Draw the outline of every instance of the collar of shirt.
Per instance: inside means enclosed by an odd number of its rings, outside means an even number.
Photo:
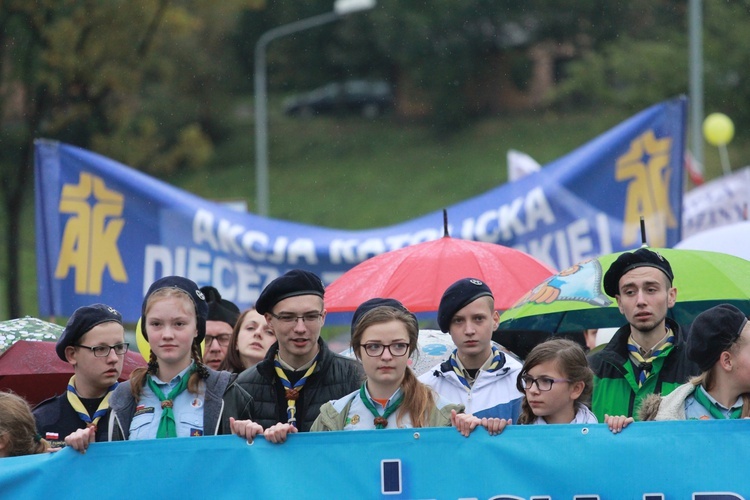
[[[193,363],[190,364],[190,365],[180,372],[173,378],[167,382],[160,380],[157,376],[153,375],[152,376],[153,381],[161,388],[165,386],[168,388],[166,391],[162,390],[166,395],[173,388],[180,383],[182,378],[191,367],[192,367]]]
[[[284,370],[292,372],[304,371],[308,369],[313,363],[317,358],[317,356],[315,357],[307,363],[300,367],[296,369],[283,360],[279,354],[278,359],[281,366]]]
[[[657,350],[661,349],[666,342],[671,333],[670,329],[667,326],[666,332],[663,338],[649,350],[644,350],[638,343],[632,335],[631,336],[632,343],[638,347],[639,352],[644,359],[647,359],[653,355],[651,354]]]

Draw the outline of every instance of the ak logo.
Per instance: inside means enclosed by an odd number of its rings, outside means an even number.
[[[63,186],[59,210],[61,214],[72,214],[65,226],[59,257],[55,272],[55,279],[66,279],[72,268],[75,272],[75,292],[79,294],[100,295],[102,290],[102,279],[106,269],[114,281],[127,283],[127,276],[117,244],[125,222],[122,217],[124,198],[122,194],[108,189],[101,178],[81,172],[78,185],[68,184]]]
[[[650,247],[665,247],[668,228],[677,228],[677,221],[669,202],[669,187],[672,170],[670,166],[670,151],[672,139],[668,137],[656,139],[651,129],[632,141],[629,150],[616,161],[615,180],[628,182],[626,195],[622,243],[625,248],[640,245],[640,217],[643,216],[646,225],[648,242]]]

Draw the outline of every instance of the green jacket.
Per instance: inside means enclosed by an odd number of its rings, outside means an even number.
[[[311,432],[324,431],[339,431],[345,428],[351,407],[354,400],[360,392],[356,391],[348,396],[349,400],[339,413],[334,406],[336,401],[328,402],[321,406],[320,413],[314,422],[311,428]],[[455,409],[459,413],[464,413],[464,405],[460,404],[446,404],[439,408],[436,406],[431,410],[425,427],[447,427],[451,426],[451,410]]]
[[[690,377],[700,373],[698,366],[687,358],[686,353],[685,340],[677,323],[667,317],[666,322],[676,337],[673,347],[664,350],[654,362],[650,376],[640,388],[638,386],[632,363],[629,358],[627,345],[630,332],[630,324],[623,326],[615,334],[607,346],[589,357],[589,363],[594,373],[594,388],[592,402],[592,410],[600,422],[604,421],[604,414],[631,416],[638,420],[638,411],[643,400],[650,394],[666,395],[682,384],[686,383]]]

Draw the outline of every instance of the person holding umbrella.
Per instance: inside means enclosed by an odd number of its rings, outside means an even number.
[[[65,393],[41,402],[33,411],[39,434],[48,440],[53,448],[65,446],[65,437],[80,429],[90,428],[94,439],[98,441],[106,441],[109,433],[110,397],[118,384],[118,380],[123,368],[124,356],[129,346],[124,340],[124,332],[121,313],[106,304],[94,304],[81,307],[74,311],[56,345],[56,351],[59,358],[73,365],[74,373],[69,382]]]
[[[516,386],[516,380],[522,368],[521,363],[511,356],[505,354],[492,343],[492,333],[498,327],[499,315],[494,309],[494,299],[491,289],[481,280],[473,278],[464,278],[450,285],[443,294],[438,309],[438,324],[443,333],[450,333],[456,348],[447,360],[420,376],[419,380],[432,388],[446,400],[465,405],[467,412],[479,418],[488,417],[515,421],[519,415],[523,394]]]
[[[686,356],[685,340],[677,323],[667,316],[669,309],[675,305],[677,290],[673,285],[674,275],[669,262],[660,254],[645,248],[641,248],[635,251],[622,253],[612,264],[603,277],[604,292],[616,299],[620,311],[625,317],[628,323],[617,331],[606,346],[589,357],[589,362],[594,373],[594,388],[592,402],[592,410],[601,423],[608,416],[636,417],[643,399],[653,393],[667,395],[700,371],[697,365]]]

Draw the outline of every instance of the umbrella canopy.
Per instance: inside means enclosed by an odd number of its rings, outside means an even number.
[[[750,260],[750,221],[739,222],[702,231],[680,241],[674,248],[685,249],[712,251],[724,253]]]
[[[554,333],[595,328],[621,326],[627,321],[620,313],[615,300],[604,293],[602,282],[603,275],[620,253],[583,261],[545,280],[530,291],[515,305],[500,316],[500,329],[518,329],[543,330]],[[670,317],[682,325],[689,325],[700,312],[721,303],[732,303],[746,314],[750,314],[750,261],[722,253],[693,250],[667,249],[651,249],[661,254],[669,261],[675,276],[673,285],[677,288],[676,304],[669,312]]]
[[[27,316],[25,317],[0,322],[0,354],[4,352],[18,340],[56,341],[63,332],[64,327],[32,317]]]
[[[328,286],[325,293],[325,305],[328,312],[339,312],[354,311],[362,302],[375,297],[396,298],[413,313],[437,311],[442,294],[453,283],[461,278],[473,277],[485,281],[492,291],[495,298],[495,308],[501,310],[506,309],[518,300],[528,289],[554,273],[553,269],[526,253],[496,244],[457,239],[446,236],[436,240],[417,244],[375,256],[355,266]]]
[[[74,373],[72,365],[59,359],[55,350],[55,342],[24,340],[18,340],[0,356],[0,390],[11,390],[24,398],[33,406],[48,398],[64,392],[70,378]],[[128,351],[125,356],[120,381],[127,380],[134,368],[147,365],[139,353]]]

